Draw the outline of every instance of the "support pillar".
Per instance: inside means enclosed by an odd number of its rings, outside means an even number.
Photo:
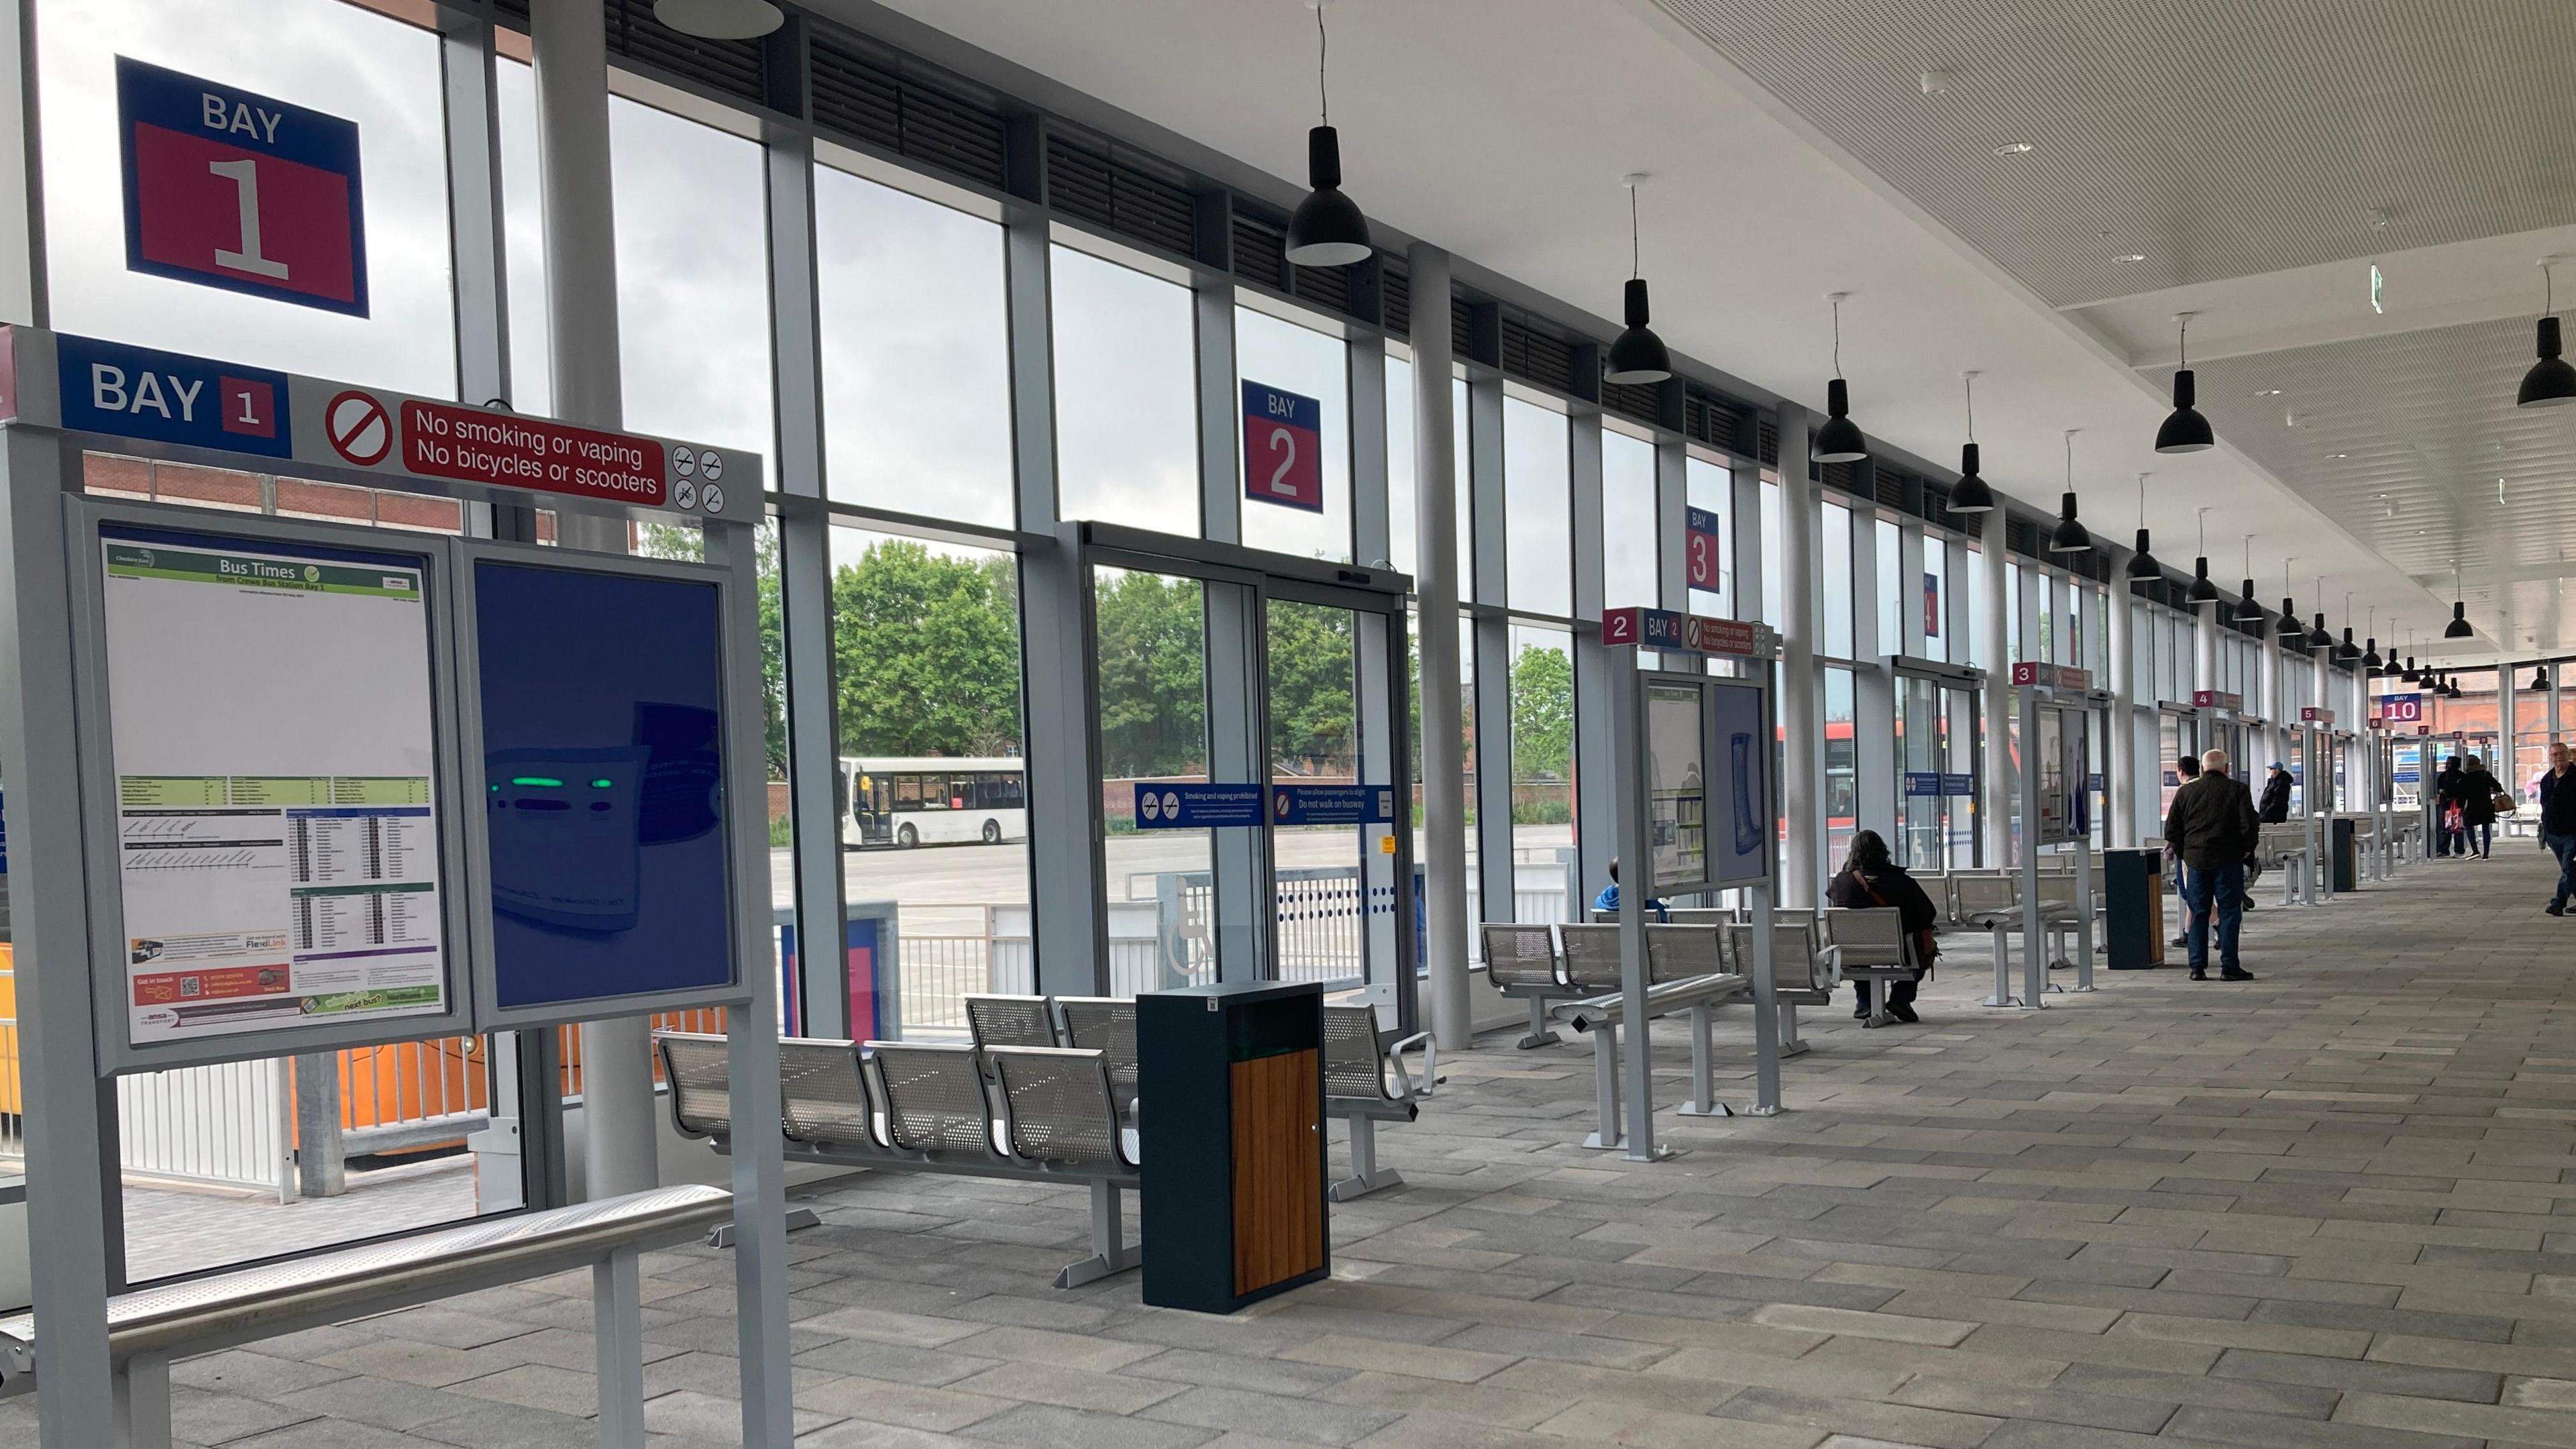
[[[2110,822],[2109,842],[2113,848],[2136,847],[2144,837],[2139,813],[2142,779],[2136,752],[2136,673],[2131,635],[2134,607],[2126,580],[2127,551],[2114,549],[2110,555],[2112,581],[2102,597],[2107,611],[2107,659],[2103,665],[2112,699],[2112,709],[2106,735]]]
[[[1982,602],[1977,648],[1989,670],[1982,696],[1984,714],[1982,778],[1985,794],[1978,811],[1985,842],[1983,861],[1991,868],[2011,864],[2013,772],[2012,768],[2010,668],[2013,657],[2008,641],[2009,620],[2006,581],[2008,567],[2006,510],[1999,507],[1982,514],[1977,586]]]
[[[1817,907],[1825,830],[1822,816],[1821,697],[1816,661],[1818,639],[1817,568],[1818,497],[1810,476],[1809,416],[1803,407],[1783,403],[1777,425],[1781,588],[1781,720],[1784,737],[1783,796],[1787,833],[1781,904],[1794,908]]]
[[[553,407],[565,421],[605,429],[622,427],[604,16],[600,6],[587,0],[545,0],[531,12]],[[593,1200],[653,1188],[658,1182],[648,1019],[634,1017],[583,1024],[581,1062],[587,1198]],[[558,540],[567,547],[626,552],[626,526],[622,521],[567,512],[558,515]]]
[[[1425,875],[1425,948],[1434,1038],[1445,1051],[1464,1051],[1473,1044],[1472,1016],[1469,996],[1459,611],[1453,435],[1450,257],[1438,248],[1416,242],[1407,252],[1412,303],[1409,342],[1413,358],[1417,560],[1415,581],[1421,674],[1423,867]]]

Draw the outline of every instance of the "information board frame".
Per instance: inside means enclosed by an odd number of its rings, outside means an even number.
[[[759,716],[757,659],[746,663],[736,642],[758,624],[742,617],[747,594],[727,568],[705,564],[593,552],[570,552],[540,545],[468,538],[450,541],[456,559],[449,594],[460,699],[481,699],[481,662],[475,647],[480,619],[473,581],[478,566],[487,561],[570,573],[703,582],[717,589],[719,668],[725,702],[723,747],[729,769],[742,757],[746,700],[752,717]],[[466,919],[477,1030],[509,1030],[719,1006],[746,1007],[752,996],[741,945],[746,874],[732,820],[740,805],[728,790],[717,817],[725,841],[726,883],[733,917],[727,937],[735,944],[731,981],[722,985],[559,1000],[525,1006],[504,1006],[499,989],[489,833],[477,827],[462,831],[471,892]],[[479,805],[490,791],[483,722],[479,709],[462,711],[458,730],[459,788]],[[765,908],[750,925],[765,932],[769,920]]]
[[[465,939],[465,899],[475,892],[454,824],[463,818],[457,717],[463,697],[452,638],[443,626],[455,575],[449,540],[435,535],[402,536],[385,530],[66,493],[63,498],[76,702],[84,719],[97,723],[78,732],[74,769],[87,799],[112,802],[119,797],[112,736],[102,529],[121,526],[241,539],[245,547],[325,548],[420,558],[431,678],[437,806],[447,824],[440,832],[443,1010],[136,1045],[128,1028],[125,908],[118,882],[120,841],[114,829],[85,830],[81,848],[95,883],[87,902],[92,924],[90,972],[98,1075],[103,1079],[129,1073],[326,1051],[474,1032],[474,1004],[456,945]]]

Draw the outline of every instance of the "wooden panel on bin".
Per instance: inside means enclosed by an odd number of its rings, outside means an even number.
[[[1234,1232],[1234,1291],[1239,1295],[1318,1269],[1324,1262],[1324,1246],[1319,1053],[1310,1049],[1230,1063],[1231,1099],[1235,1152],[1233,1194]]]

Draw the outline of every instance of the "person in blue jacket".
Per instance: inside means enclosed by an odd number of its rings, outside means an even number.
[[[1621,895],[1619,883],[1619,862],[1615,857],[1609,862],[1608,871],[1610,883],[1601,890],[1593,902],[1593,911],[1616,914],[1621,908]],[[1647,908],[1653,911],[1658,921],[1669,921],[1666,903],[1650,897],[1646,903]]]

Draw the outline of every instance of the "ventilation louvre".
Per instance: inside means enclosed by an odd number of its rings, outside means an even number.
[[[1283,230],[1237,210],[1231,217],[1232,269],[1235,274],[1270,288],[1284,290],[1288,281]]]
[[[810,39],[810,75],[814,123],[871,146],[998,190],[1006,186],[1006,119],[993,105],[923,83],[904,73],[903,61],[876,51],[849,32],[817,22]]]
[[[1184,258],[1192,255],[1194,204],[1190,193],[1181,186],[1082,147],[1061,136],[1048,137],[1048,203],[1063,213]]]

